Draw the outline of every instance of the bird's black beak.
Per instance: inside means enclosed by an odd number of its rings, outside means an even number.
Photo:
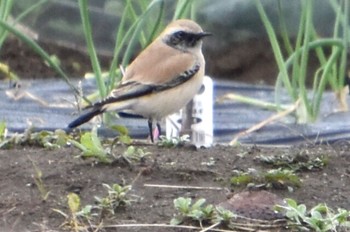
[[[212,33],[208,32],[202,32],[197,34],[199,38],[203,38],[208,36],[212,36]]]

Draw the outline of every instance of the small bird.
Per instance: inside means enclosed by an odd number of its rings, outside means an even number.
[[[203,80],[205,67],[205,61],[202,52],[202,39],[212,33],[204,32],[200,26],[192,20],[182,19],[170,23],[160,35],[134,59],[134,61],[126,68],[125,73],[119,86],[112,90],[108,97],[103,100],[92,105],[90,111],[82,115],[68,125],[69,128],[74,128],[90,120],[95,116],[107,111],[111,111],[124,112],[139,115],[147,119],[151,141],[154,142],[153,131],[153,124],[155,121],[159,135],[161,132],[160,123],[161,119],[169,115],[178,111],[188,103],[200,89]]]

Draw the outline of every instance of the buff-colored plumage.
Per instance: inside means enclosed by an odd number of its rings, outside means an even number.
[[[69,125],[70,128],[78,126],[89,120],[96,115],[108,111],[124,111],[142,116],[148,119],[151,127],[153,121],[160,121],[163,117],[176,112],[186,105],[200,89],[204,75],[205,63],[201,49],[202,45],[201,39],[210,34],[204,32],[198,24],[193,21],[183,19],[175,21],[168,25],[162,33],[144,50],[135,59],[127,68],[121,83],[117,88],[113,90],[107,98],[101,102],[95,104],[92,110],[78,118]]]
[[[145,50],[141,52],[138,56],[130,65],[127,69],[123,81],[136,81],[147,84],[150,83],[164,83],[175,77],[179,74],[191,68],[196,60],[200,61],[202,63],[202,67],[204,70],[204,59],[201,50],[201,46],[187,53],[175,49],[165,44],[162,39],[168,35],[180,30],[193,31],[191,32],[199,33],[204,32],[199,25],[190,20],[177,20],[167,26],[157,39],[150,44]]]

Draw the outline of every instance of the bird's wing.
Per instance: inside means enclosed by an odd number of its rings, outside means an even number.
[[[127,69],[121,84],[117,88],[113,90],[107,98],[93,105],[92,107],[97,108],[102,107],[107,104],[127,100],[154,93],[178,86],[192,78],[201,68],[199,63],[193,54],[188,53],[172,48],[161,43],[153,43],[143,51],[130,65]]]
[[[125,76],[123,78],[123,83],[131,81],[140,82],[138,83],[155,85],[162,84],[169,82],[176,78],[183,73],[187,71],[192,69],[198,62],[196,55],[186,52],[170,47],[159,41],[155,41],[142,52],[139,55],[130,65],[126,70]]]
[[[199,70],[200,66],[196,64],[188,70],[178,74],[177,76],[164,83],[156,84],[145,84],[135,81],[129,81],[122,84],[112,91],[110,95],[104,100],[100,102],[95,104],[95,106],[101,106],[110,103],[132,99],[143,96],[149,94],[160,92],[178,86],[192,78]]]

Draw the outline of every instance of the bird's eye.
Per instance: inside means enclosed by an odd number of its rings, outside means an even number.
[[[172,45],[177,45],[186,39],[186,32],[182,31],[177,31],[179,32],[176,32],[170,36],[169,41]]]
[[[183,39],[185,37],[186,33],[183,31],[179,31],[175,33],[175,36],[180,39]]]

